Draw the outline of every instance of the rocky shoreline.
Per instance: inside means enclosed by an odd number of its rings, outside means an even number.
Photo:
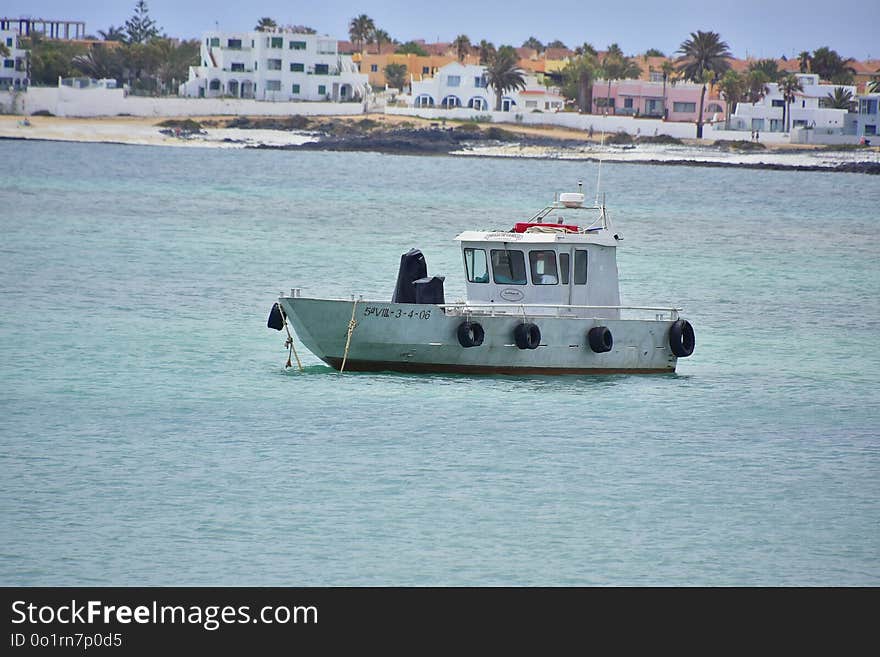
[[[606,135],[603,145],[584,138],[568,138],[521,131],[515,126],[500,126],[471,122],[403,121],[391,124],[368,118],[356,120],[299,117],[259,119],[237,118],[227,123],[226,127],[310,131],[315,139],[301,144],[259,144],[246,147],[264,149],[351,152],[372,152],[403,155],[478,157],[506,157],[584,161],[604,161],[673,166],[728,167],[775,170],[861,173],[880,176],[880,156],[875,149],[842,149],[836,162],[831,156],[837,152],[832,148],[802,149],[767,148],[764,144],[749,142],[719,142],[709,145],[685,144],[680,140],[664,136],[637,139],[625,134]]]
[[[86,119],[38,117],[25,124],[16,117],[0,117],[0,139],[15,139],[200,148],[254,148],[259,149],[382,153],[403,155],[540,159],[615,162],[675,166],[726,167],[796,171],[845,172],[880,175],[880,148],[873,146],[832,147],[796,145],[784,146],[744,141],[697,142],[664,136],[635,138],[623,133],[590,136],[580,131],[548,126],[501,125],[474,121],[433,121],[416,117],[381,115],[342,117],[320,116],[258,117],[213,117],[159,120],[133,117]]]
[[[403,129],[363,134],[341,135],[322,135],[317,140],[297,145],[254,145],[247,148],[283,150],[354,152],[372,152],[405,155],[550,159],[580,161],[611,161],[627,163],[673,166],[727,167],[788,171],[841,172],[880,175],[880,161],[855,161],[830,164],[816,164],[769,162],[745,162],[734,158],[729,161],[702,159],[684,156],[677,159],[657,159],[638,151],[638,146],[624,147],[618,150],[630,151],[628,159],[613,159],[601,148],[587,149],[583,142],[515,134],[500,128],[490,128],[484,131],[464,131],[448,129]],[[700,148],[710,153],[715,152],[736,153],[735,149],[708,146]],[[528,148],[539,151],[531,154],[523,151]]]

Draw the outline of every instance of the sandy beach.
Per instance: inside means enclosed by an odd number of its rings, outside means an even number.
[[[161,126],[169,119],[162,117],[65,118],[44,116],[0,116],[0,139],[25,139],[196,148],[295,148],[303,146],[311,150],[365,150],[469,156],[581,160],[717,166],[742,166],[770,168],[863,170],[870,173],[880,171],[880,148],[836,149],[830,147],[806,145],[769,146],[745,150],[685,140],[678,144],[639,143],[615,145],[601,143],[602,135],[590,137],[581,131],[554,127],[528,127],[507,124],[499,125],[462,126],[454,122],[443,123],[411,117],[372,114],[349,117],[313,117],[304,122],[305,130],[280,129],[276,126],[263,128],[259,119],[250,120],[226,116],[192,117],[202,128],[196,132]],[[488,138],[492,127],[500,129],[501,139]],[[455,140],[439,139],[438,130],[455,136]]]

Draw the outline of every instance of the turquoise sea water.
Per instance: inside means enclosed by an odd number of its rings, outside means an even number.
[[[447,300],[462,296],[460,255],[452,239],[461,229],[510,227],[583,178],[591,195],[597,165],[584,163],[263,151],[236,151],[0,141],[0,159],[8,164],[0,190],[0,521],[0,584],[11,585],[880,585],[880,179],[862,175],[605,164],[601,181],[622,241],[619,258],[624,303],[681,306],[697,332],[697,349],[675,375],[525,378],[336,373],[305,353],[306,372],[284,369],[283,336],[264,325],[277,292],[297,286],[308,294],[390,299],[401,252],[421,247],[431,274],[446,275]]]

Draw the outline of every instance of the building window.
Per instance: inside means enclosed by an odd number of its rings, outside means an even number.
[[[485,76],[476,76],[474,79],[474,86],[478,88],[486,88],[487,84]]]
[[[282,59],[267,59],[267,70],[281,70],[282,66]]]
[[[306,42],[300,41],[290,41],[289,48],[293,50],[306,50]]]
[[[5,59],[4,62],[4,68],[14,68],[14,60],[12,59]]]
[[[771,103],[772,107],[777,107],[781,108],[785,106],[784,100],[780,99],[773,99]]]
[[[423,75],[427,75],[430,74],[430,68],[426,66],[423,66],[422,69],[422,73]]]
[[[626,109],[632,109],[633,107],[633,98],[629,97],[624,99],[624,103],[623,107]]]
[[[456,87],[460,86],[460,76],[455,76],[449,75],[451,76],[447,76],[447,86],[452,87]]]
[[[752,118],[751,123],[751,129],[760,131],[765,129],[765,124],[764,119],[760,118]]]
[[[575,250],[573,283],[576,285],[585,285],[587,281],[588,262],[586,250]]]
[[[696,111],[696,102],[673,102],[673,112],[678,113],[692,113]]]
[[[281,83],[280,80],[266,80],[266,91],[280,91],[281,87]]]
[[[304,72],[304,64],[302,63],[291,63],[290,66],[290,71],[293,72]]]
[[[465,248],[464,255],[467,281],[477,283],[489,283],[489,276],[485,251],[481,249]]]
[[[270,48],[283,48],[283,37],[271,37],[270,44]]]
[[[378,71],[378,65],[376,64],[371,64],[370,69],[371,72],[375,72],[374,73]]]
[[[292,93],[295,94],[299,94],[300,92],[300,85],[298,84],[293,84],[292,87]]]
[[[209,39],[209,46],[214,47],[219,47],[220,45],[220,41],[219,37],[214,37]]]
[[[216,91],[220,89],[221,84],[219,79],[215,79],[210,81],[209,85],[209,89],[213,91]]]
[[[506,285],[527,285],[525,263],[523,252],[515,250],[492,250],[491,254],[492,266],[495,283]]]
[[[867,135],[876,135],[877,133],[877,126],[872,124],[866,124],[864,134]]]
[[[529,252],[532,282],[536,285],[554,285],[558,284],[558,278],[555,251],[549,250],[534,250]]]
[[[321,95],[326,95],[326,86],[324,85],[319,85],[318,88],[318,94]]]
[[[242,45],[241,39],[227,39],[227,47],[230,49],[241,49]]]
[[[528,108],[537,108],[538,104],[538,100],[526,100],[525,103],[525,107]]]
[[[329,75],[329,64],[315,64],[315,75]]]
[[[231,63],[231,71],[234,72],[242,72],[246,69],[244,63]]]

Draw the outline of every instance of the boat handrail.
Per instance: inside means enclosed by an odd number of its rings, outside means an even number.
[[[589,227],[578,232],[590,232],[609,228],[607,218],[605,205],[583,206],[569,207],[558,201],[556,201],[538,212],[528,219],[526,223],[541,223],[541,220],[555,210],[563,210],[567,213],[573,211],[598,211],[599,215],[590,225]]]
[[[581,309],[614,310],[638,310],[670,312],[680,312],[683,308],[673,307],[656,307],[640,306],[618,305],[582,305],[560,304],[538,303],[532,304],[510,303],[505,304],[501,303],[486,303],[458,302],[449,304],[438,304],[439,307],[452,309],[457,308],[497,308],[501,307],[508,308],[534,308]]]

